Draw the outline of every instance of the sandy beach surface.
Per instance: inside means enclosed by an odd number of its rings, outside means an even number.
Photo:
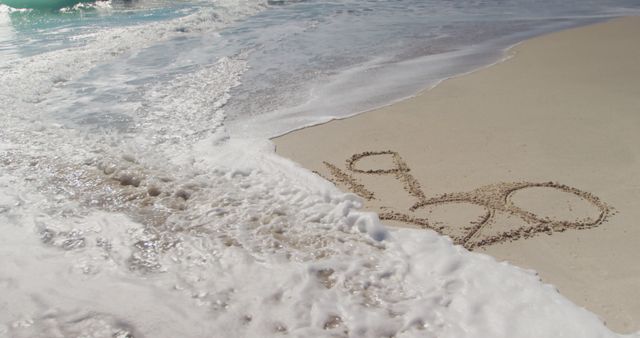
[[[544,281],[555,285],[563,295],[600,316],[610,328],[621,333],[640,331],[640,129],[640,17],[629,17],[556,33],[526,41],[507,52],[512,58],[493,66],[449,80],[408,100],[354,117],[300,130],[274,139],[278,152],[363,198],[367,209],[377,211],[387,224],[435,230],[473,251],[488,254],[519,266],[536,270]]]

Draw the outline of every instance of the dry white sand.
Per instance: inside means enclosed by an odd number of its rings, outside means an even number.
[[[542,279],[556,286],[562,294],[597,314],[614,330],[622,333],[640,330],[640,190],[640,18],[632,17],[565,31],[529,40],[510,51],[515,57],[497,65],[450,80],[414,98],[348,119],[340,120],[294,132],[274,140],[279,153],[332,180],[343,189],[358,193],[366,199],[366,208],[378,211],[388,224],[430,228],[450,236],[459,244],[538,271]]]

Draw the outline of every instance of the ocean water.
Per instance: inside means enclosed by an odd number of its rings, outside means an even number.
[[[552,286],[541,283],[536,274],[452,245],[451,240],[430,231],[386,228],[374,214],[361,211],[362,201],[274,153],[268,138],[297,128],[360,112],[408,97],[445,79],[502,60],[505,48],[531,36],[638,12],[640,2],[627,0],[547,1],[519,0],[469,1],[450,0],[274,1],[247,0],[109,1],[44,12],[0,7],[0,337],[365,337],[617,337],[594,315],[563,298]]]

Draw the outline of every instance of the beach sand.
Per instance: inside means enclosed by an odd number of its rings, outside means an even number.
[[[554,284],[563,295],[600,316],[610,328],[621,333],[640,331],[640,135],[640,17],[630,17],[555,33],[526,41],[506,52],[513,57],[502,63],[445,81],[436,87],[396,104],[356,116],[293,132],[273,140],[279,153],[331,180],[344,190],[362,195],[367,209],[377,211],[386,224],[434,229],[473,251],[488,254],[521,267],[537,270],[543,281]]]

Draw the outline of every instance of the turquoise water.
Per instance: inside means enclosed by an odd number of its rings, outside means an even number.
[[[33,9],[45,9],[47,10],[64,8],[73,6],[85,2],[93,2],[89,0],[3,0],[1,3],[14,8]]]
[[[77,8],[64,8],[60,10],[43,10],[15,11],[5,8],[2,20],[2,34],[0,44],[6,48],[12,48],[22,56],[28,56],[57,49],[71,48],[83,45],[84,37],[114,29],[153,22],[160,22],[189,14],[198,9],[178,3],[170,7],[166,7],[152,2],[145,2],[145,7],[130,2],[112,3],[101,3],[94,5],[81,5]]]
[[[503,48],[530,36],[634,12],[640,5],[635,0],[547,1],[355,1],[333,2],[311,1],[257,1],[251,4],[250,18],[241,18],[244,13],[234,13],[234,1],[112,1],[58,11],[11,11],[5,7],[0,27],[0,52],[5,62],[14,57],[32,56],[43,53],[84,48],[96,38],[127,30],[140,30],[134,35],[146,41],[138,48],[133,41],[115,61],[98,62],[91,66],[94,76],[79,69],[84,81],[112,82],[94,75],[102,68],[109,68],[109,76],[117,76],[120,81],[141,83],[209,64],[220,58],[241,54],[249,61],[249,69],[243,75],[242,85],[234,88],[225,112],[230,121],[240,119],[244,127],[235,129],[244,134],[246,120],[259,115],[258,128],[247,132],[268,136],[338,116],[343,116],[389,103],[412,94],[444,78],[499,60]],[[199,17],[180,24],[180,17]],[[119,91],[102,85],[102,91]],[[165,24],[172,28],[155,30]],[[117,111],[120,103],[112,102]],[[133,63],[140,67],[124,67]]]

